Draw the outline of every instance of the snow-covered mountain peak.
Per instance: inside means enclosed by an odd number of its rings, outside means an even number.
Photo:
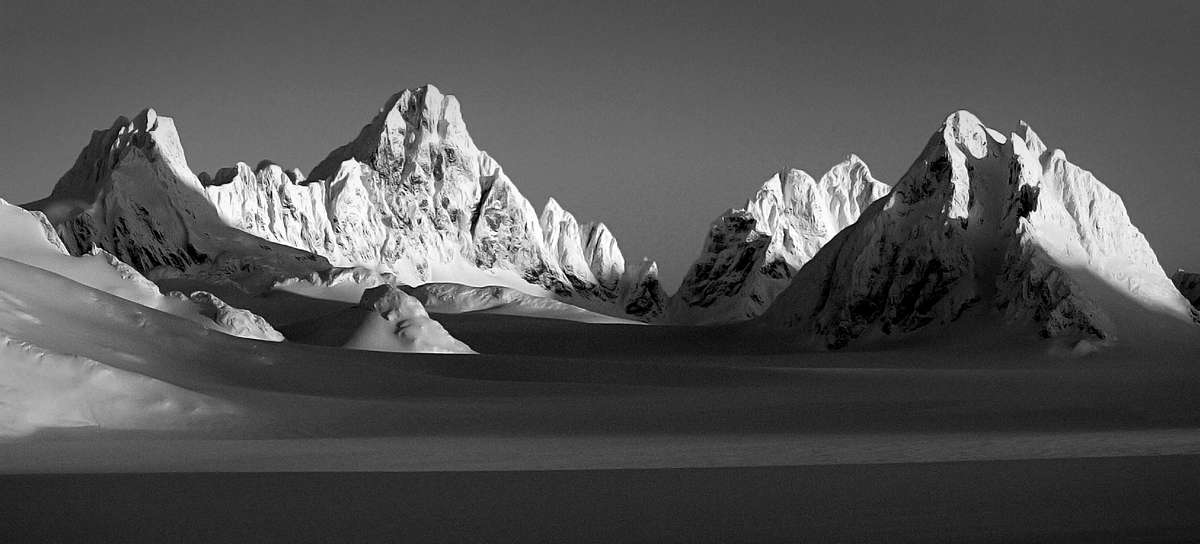
[[[1038,135],[1034,131],[1025,121],[1021,121],[1019,130],[1017,135],[1022,141],[1027,151],[1037,157],[1040,163],[1047,152],[1047,148]]]
[[[584,245],[586,241],[578,223],[573,215],[562,208],[554,198],[550,198],[544,208],[540,218],[540,225],[546,245],[570,282],[578,289],[593,289],[597,283],[597,279],[585,254]]]
[[[605,224],[601,223],[588,223],[580,226],[580,236],[584,243],[584,258],[587,262],[592,273],[602,288],[614,293],[619,293],[620,289],[621,279],[626,267],[625,260],[616,240]]]
[[[745,320],[761,314],[791,281],[792,275],[814,256],[821,247],[838,232],[856,220],[864,208],[891,190],[888,186],[875,180],[867,167],[857,156],[851,155],[824,174],[819,181],[799,169],[785,168],[768,179],[742,209],[731,209],[712,223],[700,255],[686,274],[679,290],[671,299],[668,309],[668,319],[675,322],[697,324]]]
[[[1004,137],[995,131],[991,131],[973,114],[963,109],[950,115],[943,124],[942,133],[949,148],[956,148],[964,153],[969,153],[973,158],[980,159],[984,158],[989,152],[989,136],[999,143],[1004,143]]]
[[[138,155],[158,168],[169,172],[181,182],[194,189],[198,189],[198,181],[188,168],[180,140],[172,119],[160,116],[151,108],[147,108],[131,119],[123,116],[118,117],[109,129],[94,131],[90,142],[80,154],[73,168],[63,175],[55,186],[51,197],[63,205],[86,206],[105,191],[111,174],[125,157],[132,154]],[[73,211],[56,209],[45,211],[54,219]]]
[[[362,163],[371,163],[379,152],[386,152],[390,157],[430,161],[431,166],[442,161],[452,164],[456,162],[456,152],[467,148],[478,153],[466,130],[457,99],[449,95],[443,95],[433,84],[402,91],[392,95],[372,121],[364,126],[355,140],[333,152],[310,172],[309,179],[331,179],[345,160],[353,159]],[[429,176],[440,177],[440,173],[426,172]],[[401,170],[407,164],[400,164]]]
[[[1138,320],[1118,317],[1110,307],[1109,289],[1158,312],[1187,321],[1192,315],[1169,285],[1144,237],[1130,223],[1120,198],[1086,171],[1066,161],[1061,151],[1049,152],[1028,125],[1022,127],[1023,136],[1005,137],[986,127],[968,112],[955,112],[933,136],[919,158],[882,202],[865,210],[857,222],[833,239],[796,277],[768,315],[814,333],[820,346],[841,347],[860,337],[916,330],[930,324],[956,321],[971,307],[996,312],[1009,322],[1035,322],[1044,337],[1070,333],[1109,338],[1122,326]]]

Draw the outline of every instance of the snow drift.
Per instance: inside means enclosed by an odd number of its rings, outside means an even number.
[[[126,311],[136,307],[150,313],[172,314],[192,322],[194,327],[233,332],[201,314],[193,303],[161,295],[153,284],[107,252],[97,249],[82,257],[71,257],[41,212],[29,212],[0,200],[0,227],[6,234],[0,238],[0,437],[28,434],[47,427],[101,427],[111,429],[172,430],[190,428],[238,411],[229,403],[155,379],[99,362],[81,352],[100,350],[122,358],[120,337],[104,335],[107,326],[124,324],[139,327],[144,334],[153,334],[143,313]],[[77,318],[84,313],[89,332],[62,326],[51,318],[62,316]],[[45,334],[57,337],[51,346],[40,341]]]

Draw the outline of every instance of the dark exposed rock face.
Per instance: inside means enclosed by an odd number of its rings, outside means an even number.
[[[863,209],[890,190],[888,186],[873,179],[865,164],[854,155],[827,172],[818,182],[800,170],[786,169],[769,179],[743,209],[728,211],[712,223],[700,255],[688,271],[679,289],[668,304],[667,319],[676,323],[699,324],[746,320],[761,314],[790,283],[794,273],[814,256],[821,247],[838,232],[855,221]]]
[[[1173,274],[1171,280],[1180,292],[1197,310],[1197,321],[1200,322],[1200,274],[1194,273],[1189,273],[1181,269]]]
[[[309,252],[268,241],[227,226],[207,199],[199,179],[189,169],[172,121],[147,109],[133,119],[119,118],[109,130],[96,131],[74,166],[59,181],[50,197],[27,206],[45,213],[54,226],[67,250],[74,255],[88,254],[95,245],[146,274],[156,270],[194,271],[202,269],[228,275],[259,276],[266,282],[329,267],[324,258]]]

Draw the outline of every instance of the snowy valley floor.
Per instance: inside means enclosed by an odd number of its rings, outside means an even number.
[[[6,541],[236,542],[847,542],[1194,542],[1198,533],[1200,455],[923,463],[822,465],[703,469],[399,472],[193,472],[0,476],[0,505],[8,514],[0,522]]]
[[[321,319],[345,309],[340,304],[299,304],[310,310],[266,314],[292,342],[270,343],[232,337],[43,272],[0,263],[21,272],[0,276],[0,330],[13,339],[0,346],[6,365],[0,379],[11,413],[30,414],[37,431],[0,440],[0,503],[4,541],[282,541],[609,542],[970,541],[974,542],[1193,541],[1200,536],[1200,375],[1197,339],[1101,346],[1097,353],[1073,354],[1068,343],[1012,341],[1030,331],[962,324],[873,350],[791,354],[780,338],[749,327],[687,328],[590,324],[491,314],[434,315],[450,332],[482,355],[397,354],[335,349],[341,324]]]
[[[0,523],[7,541],[119,541],[694,542],[1191,542],[1200,536],[1200,377],[1193,370],[1108,368],[994,369],[747,368],[742,360],[723,368],[646,363],[433,356],[402,363],[392,354],[361,354],[356,365],[384,364],[423,386],[385,398],[357,399],[270,394],[241,387],[206,392],[278,419],[267,425],[230,429],[150,433],[58,430],[0,444],[0,509],[17,513]]]

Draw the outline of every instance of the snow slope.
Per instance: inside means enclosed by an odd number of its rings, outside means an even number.
[[[29,434],[38,428],[96,426],[112,429],[185,429],[211,418],[231,416],[238,411],[228,403],[132,372],[113,367],[78,353],[76,347],[87,343],[100,349],[120,349],[121,335],[105,336],[106,325],[116,323],[141,327],[142,334],[153,334],[140,310],[182,317],[200,330],[218,330],[231,334],[239,332],[205,317],[195,303],[161,295],[154,285],[128,266],[99,249],[83,257],[70,257],[40,212],[29,212],[0,200],[0,227],[6,234],[0,238],[0,436]],[[59,328],[42,314],[49,300],[67,313],[90,313],[107,323],[94,322],[95,330],[85,332]],[[54,350],[25,339],[21,331],[31,329],[62,336]]]
[[[743,209],[731,209],[712,223],[700,255],[687,272],[678,291],[669,299],[667,321],[679,324],[703,324],[746,320],[760,315],[790,283],[793,275],[826,243],[838,232],[858,219],[859,214],[873,201],[887,194],[891,188],[872,177],[867,167],[858,157],[851,155],[816,181],[803,171],[792,169],[781,170],[765,183]]]
[[[1077,335],[1099,339],[1138,334],[1149,322],[1189,334],[1177,324],[1196,321],[1196,313],[1167,279],[1146,240],[1130,222],[1120,198],[1083,169],[1068,162],[1063,152],[1048,150],[1029,127],[1007,137],[983,126],[971,113],[960,111],[950,116],[888,196],[873,203],[854,224],[835,236],[797,275],[764,316],[763,322],[791,329],[800,344],[840,349],[863,337],[879,337],[957,321],[970,310],[1011,323],[1034,323],[1041,336]]]
[[[0,225],[6,234],[0,238],[0,256],[49,271],[85,285],[153,309],[179,316],[211,329],[233,335],[277,341],[283,340],[265,321],[249,312],[228,306],[211,295],[195,293],[192,297],[164,296],[156,285],[131,267],[104,250],[97,247],[79,257],[70,256],[42,212],[29,212],[0,199]]]

